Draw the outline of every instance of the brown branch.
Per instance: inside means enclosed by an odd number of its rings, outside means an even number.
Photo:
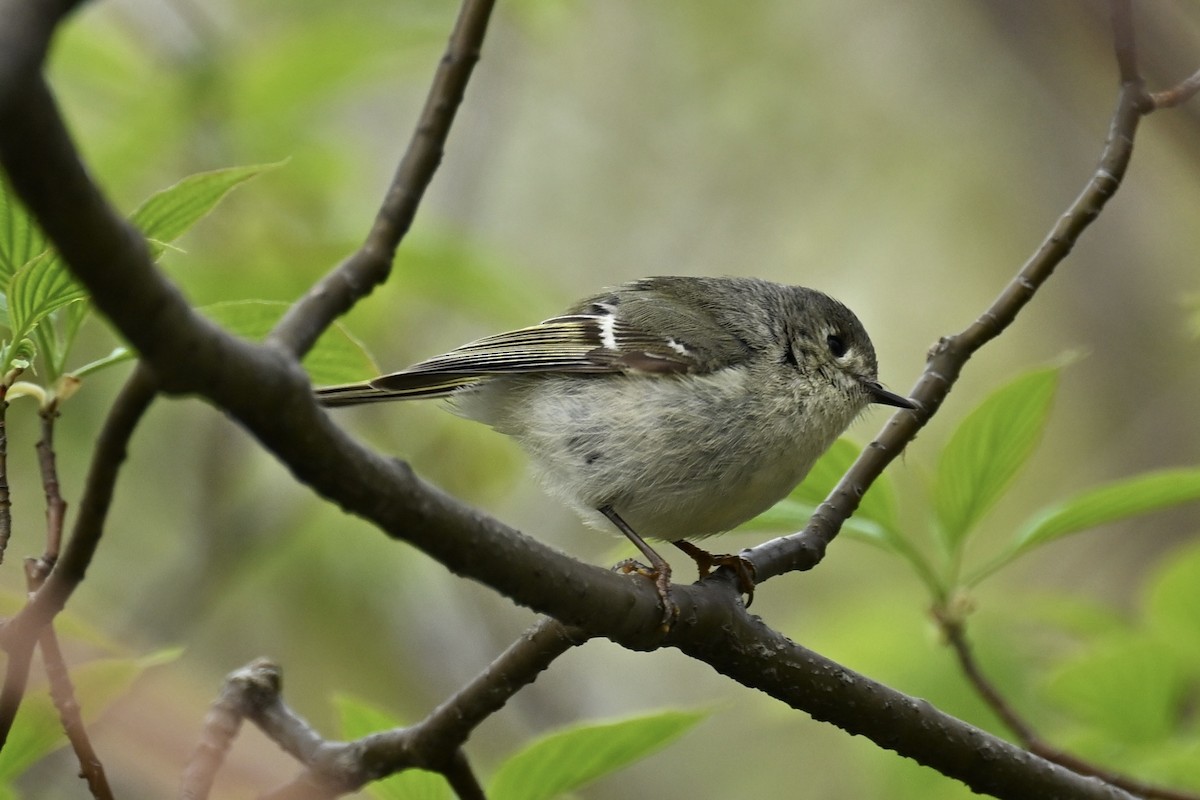
[[[1120,82],[1123,87],[1134,86],[1140,87],[1143,82],[1140,72],[1132,7],[1132,0],[1109,0],[1114,49]]]
[[[1129,793],[1093,778],[1080,776],[942,712],[925,702],[867,678],[800,646],[741,609],[731,610],[720,594],[702,595],[691,613],[704,635],[690,636],[676,645],[683,653],[711,665],[718,672],[750,688],[758,689],[815,718],[868,738],[883,747],[963,782],[976,792],[1022,800],[1035,797],[1092,798],[1130,798]]]
[[[45,57],[52,32],[63,17],[79,4],[80,0],[43,0],[39,2],[28,2],[24,0],[0,0],[0,99],[0,106],[5,105],[11,94],[21,91],[30,79],[37,74]]]
[[[115,400],[98,438],[81,500],[79,513],[69,542],[52,570],[29,604],[0,631],[0,646],[10,653],[9,669],[17,659],[16,653],[27,653],[30,644],[40,636],[40,632],[61,609],[74,589],[82,580],[103,534],[104,524],[130,437],[155,396],[155,386],[148,372],[139,366],[131,375]]]
[[[88,784],[92,796],[101,800],[111,800],[113,796],[101,761],[90,740],[53,623],[42,629],[38,642],[49,684],[50,694],[64,730],[80,765],[80,774]],[[66,510],[66,504],[61,495],[53,440],[58,411],[56,402],[40,411],[42,435],[36,446],[47,509],[46,547],[42,558],[25,560],[25,568],[28,590],[32,594],[38,590],[58,559]]]
[[[45,550],[41,560],[46,572],[57,562],[60,552],[67,505],[62,496],[57,471],[56,457],[53,445],[55,422],[59,414],[56,404],[52,407],[44,409],[40,412],[42,435],[35,447],[37,453],[46,505],[46,539]]]
[[[1149,98],[1156,109],[1172,108],[1182,104],[1191,99],[1200,91],[1200,72],[1199,70],[1175,86],[1169,89],[1150,93]]]
[[[453,571],[475,578],[508,596],[637,650],[671,644],[739,681],[929,765],[977,789],[1002,796],[1125,797],[1124,793],[1045,762],[914,700],[803,650],[747,615],[734,598],[734,587],[717,582],[676,590],[681,620],[666,639],[655,636],[658,600],[649,585],[578,563],[468,508],[415,478],[406,466],[381,459],[348,439],[314,406],[304,374],[275,348],[256,347],[229,337],[191,312],[180,292],[155,269],[139,236],[111,209],[80,163],[44,82],[38,76],[0,94],[0,158],[18,192],[103,312],[142,354],[158,385],[167,391],[199,393],[231,413],[302,480],[332,500],[429,553]],[[82,576],[99,530],[85,536],[85,519],[96,516],[85,498],[76,528],[82,559],[72,558],[75,536],[42,590],[0,636],[5,646],[19,651],[23,632],[40,631]],[[284,336],[287,347],[297,347],[307,335]],[[90,493],[106,505],[112,487]],[[0,74],[0,88],[13,77]],[[154,394],[147,390],[141,411]]]
[[[274,695],[260,690],[255,702],[236,706],[278,744],[308,768],[284,787],[268,794],[264,800],[294,800],[332,797],[359,789],[367,783],[413,767],[441,773],[461,800],[483,800],[482,790],[461,749],[476,727],[497,711],[563,653],[587,640],[587,635],[544,617],[494,660],[488,667],[414,726],[373,734],[352,742],[325,742],[284,704],[279,694],[279,680],[274,680]],[[223,753],[229,741],[206,735],[213,742],[197,749],[197,755],[204,757],[203,767],[194,769],[197,776],[208,774],[218,763],[210,754]],[[227,687],[236,680],[249,681],[244,676],[257,668],[253,664],[230,677]],[[226,720],[218,728],[230,737],[237,729]],[[229,708],[229,702],[222,699],[221,708]],[[186,794],[199,799],[204,794]]]
[[[280,668],[267,660],[258,660],[230,674],[226,679],[219,695],[212,705],[205,719],[200,740],[184,772],[179,796],[185,800],[201,800],[208,797],[215,777],[244,719],[252,714],[255,708],[266,705],[277,699],[281,686]]]
[[[414,132],[377,215],[373,226],[362,247],[308,291],[303,298],[292,306],[273,332],[270,340],[294,354],[305,353],[329,324],[385,280],[389,274],[396,249],[411,226],[419,205],[442,159],[447,138],[473,69],[479,58],[494,0],[465,0],[461,8],[446,51],[441,60]]]
[[[7,455],[8,451],[7,426],[7,411],[10,405],[4,396],[7,389],[6,385],[0,388],[0,564],[2,564],[6,553],[12,530],[12,506],[10,490],[8,479]]]
[[[53,625],[49,625],[43,631],[39,639],[39,647],[42,653],[51,696],[64,730],[80,765],[80,775],[87,783],[92,796],[98,800],[111,800],[114,796],[108,782],[103,765],[89,738],[59,642]]]
[[[917,435],[942,404],[970,358],[1008,327],[1073,248],[1079,238],[1117,191],[1131,159],[1134,138],[1141,117],[1152,110],[1131,59],[1136,58],[1126,0],[1114,0],[1114,26],[1122,83],[1099,164],[1079,196],[1062,215],[1039,247],[995,300],[969,327],[957,334],[942,338],[929,354],[926,367],[910,397],[921,405],[919,411],[898,411],[823,502],[802,532],[771,541],[743,553],[754,564],[758,582],[789,571],[810,569],[821,561],[827,548],[871,484]]]
[[[303,481],[343,507],[377,523],[387,534],[409,541],[457,573],[467,575],[524,604],[636,650],[671,644],[701,657],[735,679],[844,726],[987,792],[996,784],[1013,797],[1027,797],[1030,780],[1046,795],[1121,797],[1024,753],[1011,751],[986,734],[829,662],[799,660],[782,672],[775,667],[788,653],[783,638],[768,629],[749,627],[733,586],[716,582],[674,591],[682,616],[667,640],[657,635],[658,597],[647,583],[582,564],[467,507],[416,478],[405,464],[384,460],[351,441],[314,405],[304,373],[274,348],[257,347],[226,335],[191,312],[177,290],[152,266],[144,244],[109,207],[80,164],[45,85],[40,80],[0,109],[0,157],[15,187],[101,309],[140,352],[162,388],[200,393],[230,412]],[[72,545],[32,602],[0,634],[0,642],[16,649],[30,630],[37,631],[59,610],[87,563],[72,562]],[[982,741],[1003,758],[980,762],[975,756]],[[854,715],[832,714],[823,701],[836,697]],[[90,513],[85,501],[76,528],[81,531]],[[896,721],[898,703],[913,712]],[[946,735],[932,749],[931,732]],[[840,677],[836,686],[824,679],[833,673]]]
[[[1032,753],[1081,775],[1094,776],[1107,783],[1143,798],[1159,798],[1163,800],[1200,800],[1200,795],[1141,781],[1124,774],[1107,769],[1054,746],[1042,739],[1030,723],[1023,718],[1004,697],[999,690],[986,676],[975,658],[965,633],[965,627],[962,621],[938,614],[937,621],[961,668],[968,681],[988,706],[1014,735],[1022,746]]]
[[[6,666],[3,685],[0,689],[0,751],[7,743],[7,739],[24,696],[27,685],[34,644],[33,640],[27,639],[14,643],[13,647],[7,649],[8,658]]]

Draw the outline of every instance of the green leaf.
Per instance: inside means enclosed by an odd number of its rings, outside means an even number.
[[[860,454],[862,448],[848,439],[840,438],[816,463],[802,482],[789,496],[758,516],[742,525],[737,529],[778,532],[802,529]],[[920,578],[936,596],[941,583],[925,556],[901,534],[892,482],[885,473],[876,480],[863,496],[857,512],[843,524],[842,533],[852,539],[870,544],[905,558]]]
[[[1149,583],[1145,605],[1147,619],[1162,641],[1166,641],[1186,659],[1193,674],[1200,671],[1200,626],[1196,625],[1200,617],[1200,544],[1194,543],[1170,554],[1157,574]]]
[[[60,257],[53,251],[47,250],[17,270],[10,281],[8,295],[10,326],[13,340],[21,340],[29,337],[37,326],[46,316],[63,307],[86,298],[86,293],[67,271]],[[4,363],[0,368],[6,370],[10,363]]]
[[[817,505],[787,497],[766,511],[738,527],[738,531],[760,531],[784,533],[798,531],[805,526],[817,509]],[[841,533],[892,552],[896,550],[893,533],[872,520],[860,518],[857,514],[845,522]]]
[[[667,711],[613,723],[580,725],[544,737],[534,742],[505,762],[491,782],[487,795],[492,800],[548,800],[579,788],[585,784],[661,749],[705,718],[708,711]]]
[[[1030,550],[1068,535],[1132,517],[1195,501],[1200,500],[1200,468],[1181,468],[1148,473],[1116,481],[1081,493],[1043,511],[1027,523],[1004,553],[971,577],[968,583],[975,584]]]
[[[16,271],[48,248],[48,242],[38,226],[14,194],[7,180],[0,176],[0,291],[7,292],[9,282]]]
[[[859,456],[863,447],[844,437],[838,439],[817,461],[803,481],[788,497],[808,503],[815,507],[825,500]],[[862,497],[854,518],[872,523],[888,532],[894,532],[898,527],[894,491],[890,479],[886,473],[877,478]]]
[[[1045,687],[1053,702],[1079,719],[1104,731],[1111,741],[1137,743],[1160,741],[1170,736],[1179,721],[1190,683],[1173,652],[1166,645],[1145,637],[1124,637],[1101,645],[1060,669]]]
[[[325,385],[351,382],[378,374],[379,370],[366,348],[339,323],[335,323],[318,340],[302,362],[315,383]],[[197,310],[232,333],[254,341],[262,340],[288,309],[289,304],[275,301],[247,300],[222,302],[198,308]]]
[[[1020,553],[1067,535],[1108,523],[1194,501],[1200,500],[1200,469],[1187,468],[1157,471],[1113,482],[1077,495],[1045,511],[1036,518],[1017,536],[1013,546]]]
[[[80,379],[106,368],[134,359],[135,355],[129,347],[117,346],[108,355],[95,360],[75,369],[71,370],[71,374]]]
[[[226,168],[194,174],[184,178],[174,185],[152,195],[131,215],[130,219],[150,242],[155,258],[162,252],[164,244],[171,242],[186,231],[213,209],[227,193],[240,184],[268,170],[276,168],[285,162]]]
[[[365,793],[381,800],[454,800],[454,795],[447,782],[441,775],[423,770],[411,769],[365,786]],[[355,740],[373,733],[403,727],[397,718],[359,699],[346,695],[336,695],[333,701],[339,715],[341,735],[345,740]]]
[[[960,424],[943,451],[938,466],[935,501],[940,534],[947,553],[958,553],[971,529],[996,500],[1030,455],[1044,428],[1058,383],[1060,367],[1049,367],[1025,374],[990,395]]]

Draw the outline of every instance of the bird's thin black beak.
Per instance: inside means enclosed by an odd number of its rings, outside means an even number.
[[[869,396],[872,403],[887,405],[915,411],[918,407],[914,402],[907,398],[889,391],[877,382],[871,381],[863,381],[862,385]]]

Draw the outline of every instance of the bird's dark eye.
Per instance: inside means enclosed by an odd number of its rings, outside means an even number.
[[[826,339],[827,345],[830,351],[835,358],[841,358],[846,354],[847,350],[846,344],[842,337],[836,334],[829,334]]]

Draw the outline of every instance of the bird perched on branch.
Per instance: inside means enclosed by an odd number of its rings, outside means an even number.
[[[873,344],[857,317],[843,304],[816,290],[744,278],[654,277],[635,281],[580,301],[565,313],[532,326],[490,336],[368,382],[317,389],[320,403],[332,407],[417,398],[447,398],[453,411],[513,437],[532,459],[543,484],[595,526],[615,525],[651,564],[635,570],[652,576],[663,604],[663,625],[669,627],[678,611],[669,595],[671,568],[645,539],[669,540],[696,559],[702,576],[719,564],[735,568],[742,591],[753,597],[752,565],[736,555],[711,555],[689,541],[732,529],[783,499],[804,477],[817,459],[870,403],[913,409],[913,402],[880,386]]]

